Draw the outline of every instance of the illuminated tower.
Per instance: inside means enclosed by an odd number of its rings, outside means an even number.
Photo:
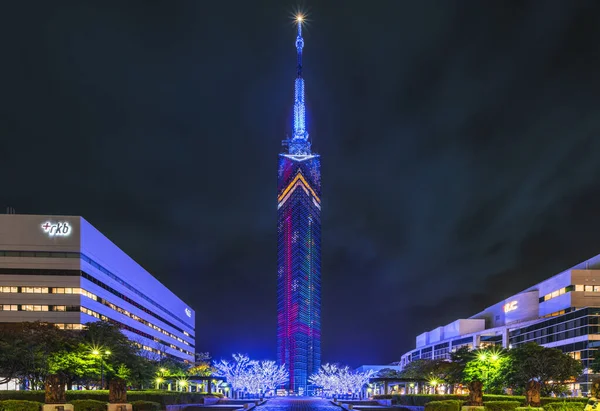
[[[293,122],[293,137],[283,142],[284,152],[279,155],[278,184],[278,325],[277,333],[278,343],[278,363],[287,365],[290,375],[288,388],[296,393],[307,394],[308,376],[320,369],[321,355],[321,346],[320,342],[321,324],[320,308],[321,304],[321,219],[320,215],[321,201],[320,156],[311,152],[309,137],[306,128],[304,88],[304,80],[302,76],[302,51],[304,44],[302,36],[302,16],[297,18],[298,32],[296,40],[297,56],[297,76],[295,82],[295,96]]]

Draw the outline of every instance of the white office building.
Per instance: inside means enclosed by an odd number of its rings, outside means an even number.
[[[185,361],[194,361],[195,345],[195,313],[191,308],[144,269],[83,218],[74,216],[8,215],[0,215],[0,323],[39,321],[52,323],[62,329],[81,329],[86,323],[101,320],[119,325],[125,334],[142,348],[158,355]]]

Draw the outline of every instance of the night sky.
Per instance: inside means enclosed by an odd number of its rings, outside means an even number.
[[[600,252],[600,3],[593,1],[318,1],[305,3],[310,23],[305,30],[304,68],[308,110],[308,126],[314,150],[322,155],[323,203],[322,332],[323,360],[354,365],[397,362],[419,333],[467,316]],[[295,31],[291,17],[298,4],[279,0],[249,1],[6,2],[0,8],[0,137],[0,207],[13,206],[18,213],[82,215],[197,311],[197,351],[210,351],[216,359],[235,351],[274,359],[276,350],[276,198],[277,156],[291,127],[295,66]]]

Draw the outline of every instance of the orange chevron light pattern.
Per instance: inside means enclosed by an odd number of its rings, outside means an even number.
[[[284,203],[298,186],[304,189],[306,193],[310,192],[320,205],[320,199],[310,185],[306,180],[300,171],[299,171],[294,179],[290,183],[278,198],[279,207]]]

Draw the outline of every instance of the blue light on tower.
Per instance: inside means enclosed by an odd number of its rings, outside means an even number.
[[[321,347],[320,343],[321,329],[320,313],[321,303],[321,224],[320,220],[321,198],[320,155],[312,153],[306,126],[304,80],[302,76],[302,54],[304,43],[302,36],[302,17],[297,17],[298,31],[296,40],[297,58],[297,75],[295,81],[293,134],[291,139],[283,141],[288,151],[279,154],[278,187],[278,271],[277,275],[278,299],[278,325],[277,329],[278,349],[278,363],[288,366],[290,378],[287,388],[296,393],[309,394],[308,377],[320,369],[321,357]]]

